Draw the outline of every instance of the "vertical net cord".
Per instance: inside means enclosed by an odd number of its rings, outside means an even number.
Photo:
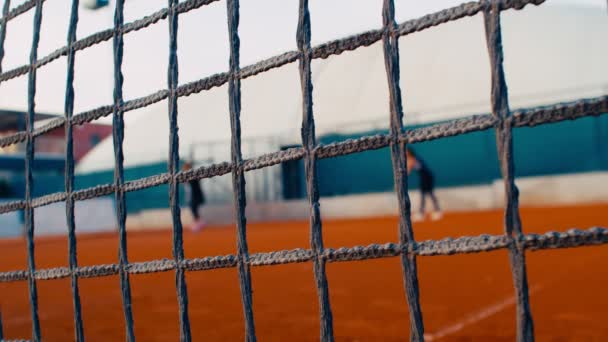
[[[239,0],[227,0],[227,8],[230,51],[229,99],[229,105],[231,129],[231,160],[233,167],[232,172],[233,192],[237,230],[237,263],[245,324],[245,339],[249,342],[256,341],[255,327],[253,315],[252,300],[251,278],[249,262],[249,255],[246,234],[246,217],[245,212],[246,200],[244,170],[242,165],[240,115],[241,107],[241,93],[239,73],[240,67],[240,40],[238,35],[239,17]]]
[[[2,72],[2,63],[4,56],[5,53],[4,46],[6,36],[7,22],[8,21],[4,20],[0,23],[0,75]],[[10,0],[5,0],[2,11],[2,16],[3,18],[8,16],[10,8]]]
[[[66,201],[66,218],[68,233],[68,241],[69,265],[71,276],[71,284],[73,300],[75,340],[79,342],[84,341],[84,334],[78,283],[78,277],[76,271],[78,267],[77,256],[77,241],[75,233],[75,216],[74,212],[75,202],[72,196],[74,185],[74,170],[73,135],[73,127],[71,120],[74,110],[74,74],[75,52],[73,48],[73,44],[76,40],[76,32],[78,20],[78,12],[79,0],[72,0],[71,12],[68,30],[67,43],[68,48],[67,65],[67,75],[65,99],[65,116],[66,120],[65,129],[66,144],[65,179]]]
[[[128,273],[126,268],[128,264],[127,249],[126,218],[126,208],[125,193],[122,185],[124,184],[124,170],[123,141],[124,137],[123,98],[123,77],[122,72],[123,48],[123,35],[122,30],[124,19],[124,0],[116,0],[116,4],[114,20],[114,35],[113,40],[114,62],[114,99],[113,122],[113,139],[115,159],[115,171],[114,175],[115,191],[115,200],[119,239],[119,258],[120,272],[119,270],[123,310],[126,326],[126,340],[130,342],[135,341],[130,282]]]
[[[169,194],[170,203],[173,225],[173,256],[176,263],[175,273],[176,289],[179,309],[180,329],[180,341],[191,341],[191,337],[190,322],[188,312],[188,299],[185,275],[185,271],[182,266],[182,262],[184,258],[183,237],[183,228],[180,215],[179,198],[179,184],[175,176],[179,169],[180,160],[179,155],[178,112],[178,100],[176,91],[178,84],[178,75],[179,71],[178,67],[177,48],[178,16],[176,9],[179,0],[168,0],[169,13],[168,18],[170,38],[169,47],[168,86],[169,90],[168,107],[170,126],[169,149],[169,157],[168,170],[171,175]]]
[[[4,46],[6,35],[7,23],[6,19],[0,23],[0,73],[2,73],[2,63],[4,56],[5,51]],[[2,17],[6,17],[8,15],[10,8],[10,0],[5,0],[2,11]],[[1,311],[0,307],[0,341],[4,339]]]
[[[25,195],[25,199],[27,204],[25,210],[25,220],[27,247],[27,254],[29,275],[28,279],[32,321],[32,339],[35,341],[41,341],[40,325],[38,311],[38,300],[36,280],[34,276],[35,268],[34,223],[34,208],[32,207],[33,181],[33,171],[35,142],[35,138],[32,133],[34,127],[35,115],[36,73],[35,64],[37,60],[37,54],[40,37],[41,24],[42,18],[42,0],[37,0],[34,17],[34,23],[32,43],[30,54],[30,68],[28,76],[28,112],[26,118],[27,137],[26,144],[25,173],[26,184]]]
[[[3,341],[4,339],[3,325],[2,320],[2,313],[0,309],[0,341]]]
[[[399,142],[399,138],[403,131],[403,112],[401,94],[399,83],[400,76],[398,36],[395,30],[396,25],[393,0],[383,0],[383,24],[384,30],[382,39],[384,51],[384,56],[388,82],[390,103],[390,129],[391,141],[390,146],[395,188],[398,198],[400,219],[399,224],[399,240],[402,247],[415,242],[410,216],[411,206],[407,184],[408,179],[407,168],[407,161],[405,157],[405,143]],[[422,314],[419,299],[419,290],[416,255],[403,250],[401,258],[403,273],[403,278],[410,318],[410,341],[423,341],[424,335],[424,328]]]
[[[517,341],[534,341],[534,333],[533,322],[529,302],[528,284],[525,260],[525,251],[523,245],[517,242],[522,235],[522,230],[518,202],[518,191],[514,179],[514,168],[512,138],[512,131],[508,98],[508,92],[503,69],[503,57],[499,2],[486,3],[484,11],[484,22],[491,67],[491,97],[493,114],[499,121],[496,131],[496,138],[501,170],[503,176],[505,188],[505,211],[504,222],[506,235],[516,242],[509,245],[509,255],[517,301]]]
[[[334,341],[332,310],[330,304],[328,284],[326,273],[326,262],[322,257],[324,247],[322,235],[322,224],[320,210],[316,163],[315,151],[316,143],[313,107],[313,87],[311,77],[311,64],[312,54],[310,44],[311,37],[310,16],[308,5],[308,0],[299,0],[299,18],[297,32],[297,43],[300,54],[299,67],[302,95],[302,125],[301,130],[302,144],[306,151],[304,158],[307,192],[310,209],[310,244],[314,255],[313,262],[314,272],[320,309],[320,341]]]

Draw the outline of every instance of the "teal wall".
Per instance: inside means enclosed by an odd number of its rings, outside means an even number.
[[[514,151],[516,177],[577,173],[604,170],[608,170],[608,115],[544,125],[536,127],[518,128],[514,130]],[[413,148],[435,173],[436,187],[447,187],[481,184],[488,184],[501,177],[498,162],[494,129],[414,144]],[[331,196],[348,194],[390,191],[394,189],[390,153],[389,148],[348,155],[330,159],[318,160],[318,170],[319,188],[321,196]],[[327,135],[319,138],[319,142],[325,144],[381,133],[388,133],[385,131],[372,131],[349,135]],[[409,179],[409,187],[418,188],[418,177],[414,174]],[[300,187],[305,182],[302,176]],[[413,126],[408,129],[421,127]]]
[[[155,187],[145,189],[133,192],[128,192],[126,195],[127,213],[133,213],[146,209],[163,208],[169,208],[169,185],[160,185]],[[125,181],[136,180],[142,178],[168,172],[167,162],[161,162],[159,163],[144,165],[132,168],[124,168],[124,177]],[[99,184],[113,183],[114,171],[110,170],[80,175],[76,176],[75,183],[76,189],[83,189],[95,186]],[[180,199],[183,203],[183,190],[180,193]]]
[[[161,208],[169,208],[169,188],[167,184],[132,192],[126,193],[127,213],[133,213],[146,209]],[[34,177],[34,197],[42,196],[52,193],[65,191],[64,184],[64,177],[61,173],[52,175],[38,175]],[[97,172],[75,176],[75,190],[79,190],[88,188],[103,184],[113,184],[114,170],[107,170],[105,171]],[[125,181],[134,180],[158,174],[167,172],[167,162],[161,162],[153,164],[145,165],[132,168],[125,168],[124,173]],[[16,178],[12,184],[14,193],[16,198],[24,198],[24,187],[21,180]],[[183,204],[184,195],[180,195],[180,203]],[[183,194],[182,190],[179,194]]]
[[[517,177],[590,172],[608,169],[608,116],[599,116],[529,128],[518,128],[514,130],[515,169]],[[500,177],[494,130],[488,130],[415,144],[414,148],[434,172],[437,187],[447,187],[482,184],[489,184]],[[319,189],[322,196],[393,191],[392,168],[389,149],[385,148],[329,159],[318,160]],[[168,185],[163,185],[126,194],[127,211],[131,213],[154,208],[169,208]],[[296,189],[291,198],[304,198],[306,189],[302,161],[295,161],[283,170],[283,187]],[[61,174],[36,175],[34,182],[34,197],[64,190],[64,180]],[[113,182],[113,169],[89,174],[76,176],[75,188],[82,189]],[[167,172],[166,161],[134,168],[126,168],[124,172],[127,181]],[[381,130],[349,135],[327,135],[319,138],[319,142],[324,144],[386,132]],[[12,184],[14,193],[22,199],[24,187],[21,180],[16,179]],[[412,188],[418,188],[418,178],[415,174],[409,181]],[[286,171],[295,173],[296,177],[289,177]],[[183,206],[183,194],[179,199]]]

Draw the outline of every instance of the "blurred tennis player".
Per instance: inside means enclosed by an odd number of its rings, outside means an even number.
[[[204,228],[206,224],[202,218],[199,211],[201,206],[204,205],[206,200],[200,184],[200,180],[196,179],[188,182],[187,190],[189,206],[193,217],[192,231],[197,232]],[[193,167],[191,162],[186,162],[183,166],[183,170],[189,170]]]
[[[419,175],[421,196],[421,203],[419,213],[415,213],[411,218],[415,221],[420,221],[425,219],[425,208],[426,196],[430,197],[433,203],[434,210],[431,214],[431,219],[436,220],[441,219],[442,215],[437,198],[434,193],[434,178],[433,174],[422,159],[409,147],[407,147],[406,152],[408,172],[408,176],[412,170],[417,171]]]

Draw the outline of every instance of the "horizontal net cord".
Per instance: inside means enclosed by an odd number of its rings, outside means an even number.
[[[365,246],[344,247],[340,248],[325,248],[320,257],[329,262],[344,262],[393,257],[400,255],[403,251],[421,256],[433,256],[478,253],[507,248],[514,242],[523,248],[532,251],[548,249],[569,248],[607,244],[608,240],[608,228],[600,227],[593,227],[586,230],[572,229],[562,232],[551,231],[543,234],[523,234],[520,239],[514,240],[506,235],[481,235],[473,237],[446,238],[439,240],[430,240],[415,242],[402,246],[397,243],[373,244]],[[266,266],[306,262],[312,261],[314,255],[311,249],[295,249],[251,254],[248,261],[251,266]],[[238,259],[236,255],[224,255],[203,258],[185,259],[181,262],[181,268],[188,271],[201,271],[222,268],[231,268],[237,266]],[[172,271],[176,268],[176,260],[166,259],[152,261],[136,262],[126,265],[126,270],[131,274],[139,274]],[[81,266],[74,270],[79,278],[90,278],[115,275],[119,274],[120,264],[106,264],[105,265]],[[51,268],[35,270],[34,277],[38,280],[50,280],[70,277],[72,273],[68,267]],[[0,273],[0,282],[7,282],[24,281],[28,279],[28,271],[21,270]]]
[[[4,16],[5,17],[0,18],[0,24],[3,22],[7,22],[25,13],[36,6],[36,4],[37,0],[29,0],[25,2],[13,8],[13,9],[9,11],[8,15]],[[43,3],[47,0],[41,0],[42,4]]]
[[[454,20],[480,12],[481,5],[475,1],[465,4],[424,16],[418,19],[407,21],[399,26],[401,35],[412,33],[437,25],[450,20]],[[369,45],[381,39],[382,30],[375,30],[362,34],[353,36],[323,44],[313,49],[313,58],[326,58],[333,54],[337,54],[363,46]],[[299,52],[291,51],[259,62],[241,69],[239,74],[240,78],[246,78],[296,61],[299,57]],[[229,78],[229,72],[223,72],[179,86],[177,90],[178,97],[188,96],[226,84]],[[145,107],[168,98],[169,90],[160,90],[152,94],[125,102],[122,108],[124,112]],[[113,105],[105,105],[73,116],[71,123],[75,125],[81,125],[112,114],[114,109]],[[67,121],[63,117],[52,120],[48,123],[34,130],[34,136],[39,136],[64,125]],[[5,147],[24,141],[27,137],[26,132],[18,132],[0,139],[0,147]],[[15,73],[20,70],[16,76],[4,78],[4,74],[0,74],[0,82],[27,73],[29,66],[23,66],[5,73]],[[507,2],[503,9],[516,8],[515,4]],[[114,30],[109,30],[109,35],[105,33],[103,35],[108,41],[112,36]],[[527,0],[516,3],[520,4],[535,3],[531,0]],[[196,8],[191,0],[180,4],[189,5]],[[67,54],[67,47],[64,47],[61,54],[56,57]],[[79,46],[77,41],[73,46]],[[476,12],[472,13],[472,7]],[[333,52],[328,54],[328,50]]]
[[[608,113],[608,96],[602,96],[583,100],[518,110],[513,111],[508,120],[512,121],[513,127],[534,126],[568,120],[573,120],[585,117],[602,115]],[[409,143],[415,143],[489,129],[500,124],[492,114],[482,114],[464,118],[451,120],[425,127],[408,130],[401,136],[400,140]],[[330,158],[365,151],[383,148],[389,145],[391,141],[390,136],[381,134],[324,145],[318,145],[314,152],[319,159]],[[299,147],[271,153],[265,154],[255,158],[244,160],[242,166],[245,171],[251,171],[303,158],[305,152],[304,148]],[[192,180],[210,178],[224,175],[232,172],[232,164],[228,162],[214,164],[176,173],[177,182],[184,183]],[[164,173],[126,182],[121,189],[126,192],[136,191],[168,183],[172,180],[170,174]],[[72,192],[73,200],[82,201],[112,194],[116,190],[114,184],[106,184]],[[61,192],[38,197],[32,200],[32,207],[39,207],[66,200],[68,194]],[[25,201],[11,201],[0,205],[0,214],[25,209],[27,204]]]
[[[575,106],[608,108],[607,104],[608,96],[604,96],[559,104],[548,106],[543,111],[543,107],[535,107],[513,111],[513,115],[518,117],[514,122],[514,127],[531,126],[548,122],[554,122],[573,119],[586,115]],[[104,106],[92,110],[75,115],[70,122],[74,125],[81,125],[109,115],[113,113],[114,106]],[[123,106],[123,112],[145,107],[149,105],[163,100],[168,97],[169,92],[164,90],[142,98],[126,101]],[[61,118],[53,119],[44,125],[37,128],[31,133],[35,137],[40,136],[53,130],[63,126],[66,122],[66,118],[62,117]],[[27,140],[27,132],[22,131],[17,133],[0,138],[0,147],[6,147]],[[190,87],[195,88],[196,93],[211,88],[209,85],[202,85],[196,82],[178,87],[178,96],[187,96],[191,94],[187,92]],[[561,113],[552,120],[546,117],[552,115],[553,111]],[[562,112],[576,110],[578,114],[574,116]],[[224,78],[228,80],[228,73],[224,76],[220,77],[223,83]],[[481,120],[493,120],[493,118],[482,118]],[[481,114],[480,116],[492,116],[488,114]],[[560,112],[560,106],[564,107]],[[561,117],[565,115],[569,117]]]
[[[140,30],[167,18],[169,11],[168,7],[160,10],[142,18],[126,24],[122,25],[122,33],[124,34]],[[79,51],[112,39],[115,29],[111,28],[94,33],[73,43],[72,48],[75,51]],[[220,0],[189,0],[179,3],[176,7],[176,11],[182,14]],[[63,56],[67,56],[69,50],[69,46],[63,46],[37,61],[33,67],[39,68]],[[27,73],[30,68],[30,65],[23,65],[0,74],[0,82],[12,79],[18,77]],[[25,3],[29,6],[26,10],[30,8],[35,4],[35,0],[31,4]]]
[[[479,2],[469,2],[414,19],[406,21],[398,25],[396,33],[401,36],[417,32],[448,22],[475,15],[482,11],[485,5]],[[359,34],[321,44],[312,49],[312,57],[323,59],[362,47],[371,45],[381,39],[383,32],[380,28]],[[264,60],[249,66],[241,68],[239,76],[245,78],[294,62],[299,58],[299,51],[290,51]],[[228,82],[229,72],[215,74],[201,80],[182,85],[178,89],[178,96],[186,96],[223,85]],[[122,30],[124,34],[142,29],[166,18],[169,10],[165,8],[145,17],[124,25]],[[113,37],[114,29],[108,29],[93,34],[77,41],[73,44],[72,48],[78,51],[109,40]],[[125,108],[124,111],[140,108],[167,98],[169,93],[166,89],[133,101],[133,108]],[[530,4],[539,5],[546,0],[491,0],[501,4],[501,10],[515,9],[519,10]],[[219,0],[189,0],[178,4],[177,12],[181,14]],[[33,67],[39,68],[59,58],[68,54],[68,47],[64,46],[37,61]],[[30,65],[24,65],[0,74],[0,83],[26,74],[31,67]],[[108,105],[92,111],[101,113],[106,112]],[[104,116],[111,113],[112,108],[107,112]]]

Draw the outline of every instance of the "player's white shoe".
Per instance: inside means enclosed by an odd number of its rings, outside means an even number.
[[[434,221],[440,220],[443,216],[442,212],[440,211],[436,211],[431,213],[431,219]]]
[[[420,222],[424,220],[424,215],[420,213],[413,213],[411,217],[413,222]]]
[[[198,232],[203,229],[206,225],[206,223],[203,219],[196,221],[192,226],[192,228],[191,228],[193,232]]]

